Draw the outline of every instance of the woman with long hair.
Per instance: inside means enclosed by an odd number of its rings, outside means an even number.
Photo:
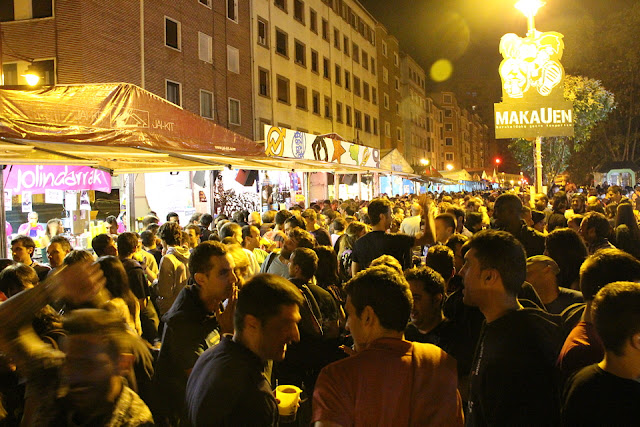
[[[545,254],[553,259],[557,264],[561,272],[557,275],[559,286],[576,290],[580,290],[579,283],[579,274],[580,268],[587,256],[587,249],[584,242],[578,233],[572,229],[568,228],[558,228],[547,235],[545,241]]]
[[[364,223],[357,221],[353,221],[348,226],[344,233],[345,237],[340,240],[340,247],[338,255],[338,264],[339,277],[343,282],[349,280],[351,277],[352,252],[355,245],[355,242],[367,232],[367,227]]]
[[[640,230],[633,210],[633,206],[629,203],[618,203],[615,220],[614,237],[615,246],[620,249],[632,255],[637,258],[640,258]]]
[[[97,262],[100,266],[105,277],[106,282],[105,287],[112,298],[107,302],[114,307],[117,312],[121,314],[123,318],[132,330],[140,337],[142,333],[140,318],[140,306],[138,300],[129,287],[129,282],[127,274],[121,261],[116,256],[104,256],[99,258]]]

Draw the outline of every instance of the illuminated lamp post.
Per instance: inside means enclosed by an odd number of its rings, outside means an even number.
[[[546,3],[540,0],[519,0],[515,6],[527,18],[528,26],[527,37],[535,37],[535,23],[534,19],[537,11]],[[534,177],[535,193],[542,193],[542,158],[541,151],[542,137],[537,136],[534,141],[534,151],[533,155],[534,159]]]

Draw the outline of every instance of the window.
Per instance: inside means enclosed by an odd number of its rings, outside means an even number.
[[[451,104],[452,102],[452,96],[449,94],[444,94],[443,97],[443,103],[446,104]]]
[[[358,44],[352,43],[352,53],[354,62],[359,63],[360,61],[360,56]]]
[[[296,64],[306,67],[306,49],[305,45],[301,42],[297,40],[294,40],[295,56],[294,60]]]
[[[200,115],[206,118],[213,119],[213,93],[200,89]]]
[[[362,130],[362,113],[358,110],[354,110],[354,127],[357,129]]]
[[[446,138],[445,139],[445,145],[448,146],[453,146],[453,138],[449,137],[448,137]]]
[[[454,153],[448,152],[446,153],[445,154],[445,161],[454,161]]]
[[[288,35],[280,29],[276,28],[276,53],[284,56],[288,58]]]
[[[268,27],[268,22],[262,18],[258,17],[257,22],[257,30],[258,38],[257,40],[258,44],[265,47],[269,47],[268,40],[268,36],[269,32]]]
[[[329,28],[328,22],[326,19],[322,19],[322,37],[325,41],[329,42],[330,41]]]
[[[394,80],[394,85],[396,90],[399,91],[400,91],[400,81],[398,77],[395,77]]]
[[[396,114],[400,114],[400,104],[397,100],[396,103]]]
[[[388,50],[387,43],[383,41],[381,43],[382,55],[385,57],[387,57],[388,53]]]
[[[210,8],[211,8],[211,0],[199,0],[199,3]]]
[[[181,107],[181,85],[180,83],[168,80],[165,80],[166,84],[166,99],[171,102]]]
[[[318,52],[311,50],[311,70],[316,73],[318,74],[319,72],[319,59]]]
[[[370,133],[371,133],[371,117],[367,114],[365,114],[364,117],[364,128],[365,132]]]
[[[277,101],[288,104],[290,103],[289,86],[289,80],[284,77],[277,75]]]
[[[330,62],[328,58],[324,57],[323,60],[323,77],[327,79],[330,79]]]
[[[383,104],[384,108],[388,110],[389,108],[389,95],[386,93],[384,93],[383,98]]]
[[[350,47],[349,38],[346,36],[344,36],[343,39],[343,47],[344,53],[348,58],[350,55]]]
[[[447,108],[447,110],[446,108],[444,112],[445,117],[449,117],[447,118],[453,117],[453,111],[451,109]]]
[[[181,50],[181,24],[177,21],[165,16],[165,45],[174,49]]]
[[[373,118],[373,133],[374,135],[378,135],[378,120],[377,118]]]
[[[296,87],[296,107],[305,110],[307,110],[307,88],[301,85],[297,84]]]
[[[335,77],[335,84],[339,86],[341,86],[341,83],[342,71],[340,66],[336,64],[335,67],[334,75]]]
[[[210,36],[200,32],[198,32],[198,56],[200,60],[205,62],[212,63],[213,61],[213,41]]]
[[[344,86],[346,90],[351,90],[351,86],[350,75],[349,71],[345,70]]]
[[[229,112],[229,124],[234,125],[241,126],[241,116],[240,101],[236,99],[229,98],[228,104]]]
[[[227,0],[227,18],[237,23],[238,21],[238,0]]]
[[[312,95],[312,101],[313,113],[319,115],[320,115],[320,96],[319,92],[313,90]]]
[[[331,118],[332,116],[332,105],[331,98],[330,98],[326,96],[324,98],[324,114],[325,118]]]
[[[258,71],[259,89],[259,95],[266,97],[270,97],[270,90],[269,71],[260,67]]]
[[[362,50],[362,64],[363,68],[368,70],[369,68],[369,57],[366,51]]]
[[[227,45],[227,61],[228,71],[239,74],[240,72],[239,55],[239,51],[237,48]]]
[[[294,19],[298,21],[304,25],[305,24],[304,7],[304,3],[300,0],[294,0]]]
[[[389,138],[391,137],[391,126],[389,122],[385,121],[385,128],[384,133],[385,131],[385,136]]]
[[[340,123],[344,122],[343,121],[342,112],[342,107],[343,109],[342,103],[338,102],[336,102],[336,121]]]
[[[371,57],[371,73],[374,75],[376,75],[376,62],[374,57]]]
[[[396,130],[396,136],[398,141],[402,141],[402,131],[400,127],[399,126]]]
[[[318,33],[317,20],[317,13],[315,10],[311,9],[309,10],[310,22],[310,27],[311,31],[317,34]]]
[[[352,126],[352,111],[350,106],[346,106],[345,109],[345,121],[348,126]]]
[[[360,79],[354,75],[353,78],[354,95],[359,96],[361,96],[361,90]]]
[[[449,132],[453,130],[453,125],[450,123],[446,123],[445,126],[445,131],[448,131]]]
[[[340,50],[340,43],[341,39],[340,38],[340,34],[338,29],[334,27],[334,47],[339,50]]]
[[[400,62],[399,61],[399,56],[397,52],[394,52],[394,64],[397,68],[398,67]]]
[[[368,83],[363,81],[363,97],[365,101],[370,101],[370,87]]]
[[[376,105],[378,104],[377,89],[374,87],[372,87],[371,90],[372,90],[371,99],[373,104]]]
[[[285,12],[287,12],[287,0],[274,0],[274,2],[275,6],[281,9]]]
[[[383,66],[383,82],[387,84],[388,84],[388,70],[387,68]]]
[[[4,77],[4,82],[0,82],[4,85],[18,85],[18,64],[16,63],[6,64],[6,63],[2,65]]]

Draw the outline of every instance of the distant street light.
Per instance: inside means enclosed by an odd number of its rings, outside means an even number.
[[[447,164],[446,167],[446,168],[448,171],[452,171],[454,168],[455,167],[451,164]]]
[[[420,161],[421,164],[427,166],[430,164],[430,160],[422,158]]]

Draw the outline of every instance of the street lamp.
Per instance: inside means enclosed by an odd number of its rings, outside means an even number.
[[[425,166],[428,166],[430,164],[430,160],[422,158],[420,161],[421,164]]]
[[[538,10],[546,3],[540,0],[521,0],[516,3],[515,7],[524,14],[528,21],[528,34],[535,30],[534,18]]]
[[[452,171],[454,167],[452,164],[448,164],[447,163],[446,168],[448,171]]]

